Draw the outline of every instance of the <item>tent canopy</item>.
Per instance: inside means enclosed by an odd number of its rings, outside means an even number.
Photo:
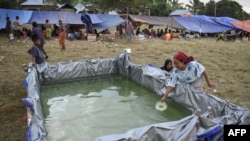
[[[32,11],[24,10],[16,10],[4,9],[0,9],[0,29],[3,28],[5,28],[6,24],[6,16],[8,13],[8,17],[9,15],[11,22],[12,20],[12,25],[14,20],[15,20],[16,16],[19,16],[19,23],[21,24],[25,24],[29,22],[30,18],[31,17],[33,12]]]
[[[134,15],[129,15],[130,19],[132,19],[132,21],[136,22],[140,22],[145,24],[156,25],[168,26],[173,27],[177,29],[185,29],[184,26],[183,26],[172,17],[164,17],[154,16],[150,16]]]
[[[250,20],[247,20],[243,21],[231,21],[232,24],[236,27],[240,29],[245,31],[250,32]]]
[[[47,18],[51,24],[57,24],[59,20],[66,24],[73,24],[80,25],[86,23],[93,25],[94,29],[101,30],[116,26],[126,21],[118,15],[94,14],[86,14],[74,13],[66,11],[36,11],[20,10],[4,9],[0,9],[0,28],[5,28],[6,22],[6,13],[9,16],[11,21],[13,22],[16,16],[20,16],[19,17],[20,24],[33,23],[31,22],[35,21],[39,24],[44,24]],[[239,20],[227,17],[212,17],[201,15],[195,15],[187,17],[181,17],[177,16],[169,17],[149,16],[135,15],[129,15],[129,17],[132,21],[137,22],[154,25],[159,25],[172,27],[178,29],[191,31],[203,33],[216,33],[223,32],[234,29],[238,29],[250,32],[249,21],[239,21]]]
[[[124,18],[123,20],[119,15],[113,15],[101,14],[97,14],[97,15],[100,19],[104,21],[104,22],[96,24],[93,24],[93,28],[97,29],[98,30],[102,30],[117,26],[118,25],[119,25],[125,22]]]
[[[78,24],[76,25],[82,24],[81,19],[81,14],[75,13],[64,11],[33,11],[33,13],[29,21],[29,23],[33,23],[31,22],[35,21],[39,24],[44,24],[47,18],[49,21],[49,23],[53,24],[57,24],[59,20],[63,20],[61,21],[65,24]]]
[[[212,17],[205,16],[199,15],[194,15],[196,16],[186,17],[174,17],[181,25],[185,27],[185,29],[189,30],[190,31],[202,33],[215,33],[224,32],[230,30],[234,29],[233,28],[228,26],[222,25],[217,23],[212,20]]]
[[[81,17],[82,23],[89,24],[96,24],[104,22],[101,18],[98,18],[100,17],[95,14],[83,14]]]
[[[215,22],[220,24],[223,25],[234,28],[237,28],[230,22],[233,21],[240,21],[238,20],[233,18],[227,17],[216,17],[212,19],[215,21]]]

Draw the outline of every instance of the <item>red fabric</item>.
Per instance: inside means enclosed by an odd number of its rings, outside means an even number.
[[[187,56],[184,52],[180,51],[178,52],[174,55],[174,59],[176,59],[180,61],[181,62],[185,63],[185,64],[189,63],[189,62],[194,60],[195,59],[191,56]]]
[[[250,20],[246,20],[244,21],[231,21],[232,24],[238,28],[248,32],[250,32]]]

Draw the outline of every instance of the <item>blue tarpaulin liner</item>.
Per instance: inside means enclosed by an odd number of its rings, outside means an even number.
[[[97,14],[97,15],[100,19],[104,21],[104,22],[96,24],[93,24],[93,28],[97,29],[98,30],[102,30],[117,26],[118,25],[119,25],[125,22],[124,18],[123,20],[119,15],[113,15],[101,14]]]
[[[171,92],[168,97],[192,111],[194,111],[194,114],[177,121],[165,122],[157,123],[150,125],[129,130],[125,133],[108,135],[96,138],[95,141],[116,141],[120,140],[125,141],[186,141],[203,140],[204,138],[207,140],[222,140],[222,130],[224,125],[234,124],[237,125],[250,125],[250,110],[233,104],[228,101],[205,92],[197,91],[195,88],[188,84],[178,84],[173,92]],[[40,102],[40,85],[44,84],[55,83],[82,78],[93,77],[114,74],[118,74],[128,78],[152,90],[159,95],[163,95],[166,89],[167,76],[161,69],[151,65],[138,65],[131,62],[130,56],[126,53],[119,55],[115,58],[83,60],[71,62],[58,63],[54,65],[50,65],[46,62],[39,64],[36,68],[32,67],[32,63],[30,62],[27,77],[24,79],[27,92],[27,97],[22,99],[25,105],[31,109],[32,114],[31,121],[27,129],[26,136],[26,141],[46,141],[47,132]]]
[[[8,14],[8,17],[9,15],[11,22],[12,20],[12,25],[14,20],[15,20],[16,16],[19,16],[19,22],[20,24],[24,24],[28,23],[30,19],[33,12],[34,11],[22,10],[18,10],[4,9],[0,9],[0,29],[5,28],[6,24],[6,14]]]
[[[196,15],[195,16],[185,17],[174,17],[178,22],[188,30],[191,31],[203,33],[215,33],[224,32],[230,30],[234,29],[233,28],[228,26],[222,25],[217,23],[212,20],[212,17]]]
[[[31,22],[35,21],[39,24],[44,24],[47,18],[49,21],[49,23],[53,24],[57,24],[59,20],[63,20],[61,21],[65,24],[83,24],[81,20],[81,14],[79,13],[75,13],[64,11],[34,11],[31,18],[30,19],[29,23],[33,23]]]

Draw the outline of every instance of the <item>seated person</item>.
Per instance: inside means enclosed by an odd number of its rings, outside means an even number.
[[[165,75],[170,76],[171,72],[172,72],[173,68],[172,60],[170,59],[166,59],[164,64],[161,68],[160,66],[161,70],[163,70],[167,72],[167,74]]]
[[[167,32],[164,37],[165,40],[171,40],[171,34],[168,32]]]
[[[226,37],[226,33],[225,32],[220,34],[219,34],[217,39],[215,40],[217,41],[221,40],[226,41],[227,40]]]

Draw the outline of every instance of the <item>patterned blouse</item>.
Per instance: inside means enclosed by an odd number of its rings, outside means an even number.
[[[184,71],[180,70],[179,70],[176,68],[173,69],[173,72],[172,72],[169,80],[167,86],[174,87],[178,83],[190,83],[194,81],[198,78],[202,76],[202,74],[205,70],[204,66],[199,63],[196,61],[192,61],[188,63]]]

